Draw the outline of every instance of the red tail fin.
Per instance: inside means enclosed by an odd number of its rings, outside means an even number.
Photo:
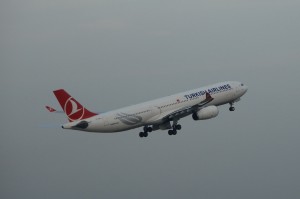
[[[63,89],[59,89],[54,91],[53,92],[59,102],[61,106],[68,118],[70,122],[84,119],[89,118],[98,114],[91,112],[85,108],[77,101],[72,97],[64,90]]]

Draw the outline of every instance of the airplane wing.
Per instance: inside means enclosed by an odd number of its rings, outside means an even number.
[[[197,104],[193,106],[183,108],[166,114],[166,115],[161,118],[162,121],[164,122],[169,121],[173,121],[171,120],[177,119],[177,120],[181,118],[185,117],[189,115],[203,107],[214,99],[215,98],[212,98],[210,94],[206,92],[206,98],[198,104]]]

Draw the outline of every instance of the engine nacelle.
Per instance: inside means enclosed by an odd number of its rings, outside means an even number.
[[[194,112],[192,116],[194,120],[203,120],[210,119],[216,117],[219,113],[219,111],[217,107],[212,105],[213,106],[209,106],[202,109],[195,113]]]

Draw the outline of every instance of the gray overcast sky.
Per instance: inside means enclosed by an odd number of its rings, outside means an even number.
[[[299,92],[300,64],[300,0],[212,0],[198,1],[156,0],[148,1],[126,0],[26,0],[2,0],[0,4],[0,97],[1,101],[0,168],[0,198],[81,198],[179,198],[250,198],[276,199],[283,198],[299,198],[300,176]],[[184,129],[176,136],[170,136],[164,131],[153,132],[147,139],[139,139],[138,129],[116,134],[95,134],[63,130],[59,128],[42,128],[59,126],[67,121],[63,115],[46,113],[45,104],[59,106],[52,93],[53,89],[64,88],[83,104],[91,110],[105,111],[225,80],[239,80],[249,86],[248,92],[236,106],[236,112],[228,112],[228,106],[221,107],[219,116],[212,120],[196,122],[190,117],[181,120]]]

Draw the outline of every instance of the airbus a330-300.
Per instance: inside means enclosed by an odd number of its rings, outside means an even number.
[[[180,119],[191,115],[194,120],[204,120],[216,117],[219,113],[218,106],[226,104],[230,104],[229,111],[235,111],[233,104],[238,101],[248,90],[247,86],[240,82],[234,81],[227,81],[176,94],[158,99],[127,107],[103,113],[96,113],[90,111],[81,105],[78,101],[68,94],[65,90],[61,89],[53,91],[69,121],[68,123],[62,125],[62,129],[69,129],[90,132],[108,133],[119,132],[141,127],[144,129],[139,134],[140,137],[147,137],[150,132],[157,130],[168,130],[168,135],[176,135],[178,131],[182,128],[178,122]],[[51,112],[60,112],[49,106],[45,107]]]

